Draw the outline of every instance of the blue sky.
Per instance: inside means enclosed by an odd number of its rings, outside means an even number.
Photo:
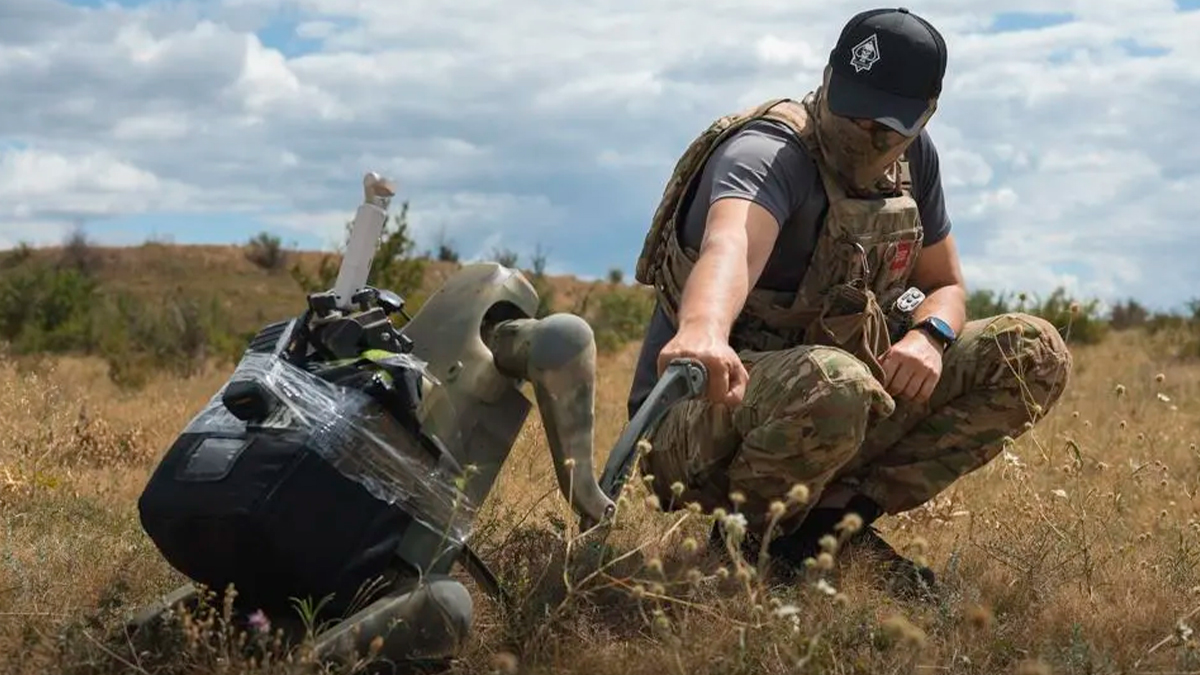
[[[1074,15],[1068,12],[1041,13],[1015,11],[1011,12],[1001,12],[993,15],[989,32],[997,32],[1020,31],[1044,28],[1068,23],[1077,19]]]
[[[102,243],[135,244],[153,237],[184,243],[238,243],[265,229],[304,248],[329,247],[356,207],[362,171],[377,170],[396,177],[420,247],[433,248],[444,233],[468,259],[504,246],[528,256],[538,245],[549,252],[551,270],[596,277],[617,266],[630,276],[649,219],[678,152],[715,116],[773,95],[801,96],[818,83],[825,56],[846,18],[870,5],[840,0],[807,8],[757,0],[701,6],[618,0],[597,8],[528,0],[516,6],[466,0],[432,10],[408,0],[217,0],[213,2],[8,0],[0,8],[0,86],[11,102],[0,114],[0,248],[21,241],[55,243],[78,222]],[[933,0],[910,7],[940,27],[951,50],[946,89],[930,131],[938,148],[950,215],[971,286],[1045,293],[1062,284],[1081,296],[1112,300],[1132,296],[1158,307],[1177,307],[1200,292],[1200,271],[1190,259],[1200,143],[1187,131],[1200,101],[1200,0],[1149,0],[1134,14],[1125,0],[1061,3],[1054,13],[1037,13],[1029,0]]]

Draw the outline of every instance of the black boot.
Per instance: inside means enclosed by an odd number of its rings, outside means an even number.
[[[873,526],[865,525],[862,529],[843,544],[842,550],[848,553],[854,551],[865,551],[882,565],[886,582],[892,592],[902,597],[913,599],[931,599],[937,590],[935,574],[931,569],[899,554],[880,534]]]
[[[809,512],[799,527],[788,535],[776,537],[767,548],[772,558],[778,559],[800,569],[804,569],[805,561],[810,558],[815,559],[821,553],[820,540],[827,534],[836,535],[836,527],[842,520],[846,512],[841,508],[816,507]]]
[[[811,509],[797,530],[785,536],[776,536],[767,546],[768,558],[781,564],[772,565],[775,571],[787,579],[805,570],[805,560],[811,558],[815,559],[821,551],[819,542],[824,535],[834,533],[837,525],[843,518],[846,511],[841,508],[818,508]],[[747,531],[740,546],[740,555],[750,566],[757,566],[762,548],[761,537]],[[717,551],[722,559],[731,562],[721,521],[717,520],[713,525],[709,539],[709,550]]]
[[[821,552],[820,539],[829,534],[841,540],[843,534],[837,531],[837,526],[849,512],[858,514],[863,522],[861,528],[843,541],[838,549],[839,555],[863,550],[881,563],[891,589],[899,595],[928,597],[935,589],[936,579],[932,570],[900,555],[880,534],[872,524],[883,514],[880,506],[865,496],[856,495],[842,508],[814,508],[796,531],[784,537],[775,538],[768,550],[773,558],[781,558],[802,570],[807,558],[816,558]]]
[[[717,553],[725,561],[732,563],[726,540],[726,534],[719,518],[712,525],[708,542],[709,550]],[[761,539],[756,535],[747,531],[739,544],[740,554],[747,564],[753,566],[757,565],[758,557],[761,551]]]
[[[817,557],[821,551],[819,541],[825,534],[835,534],[835,529],[847,512],[845,508],[816,507],[810,510],[799,527],[788,535],[775,537],[767,547],[768,556],[783,563],[781,571],[790,571],[786,568],[803,570],[807,559]],[[740,553],[749,565],[757,565],[758,557],[761,552],[761,538],[748,532],[741,543]],[[718,519],[713,525],[709,539],[710,550],[718,551],[723,559],[729,560],[729,554],[725,540],[725,534],[721,523]]]

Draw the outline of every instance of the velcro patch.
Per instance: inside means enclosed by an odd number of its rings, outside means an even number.
[[[897,244],[896,254],[889,269],[893,272],[901,271],[907,267],[912,250],[912,242],[906,241]]]

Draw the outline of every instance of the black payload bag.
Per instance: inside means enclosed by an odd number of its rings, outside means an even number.
[[[442,522],[453,539],[456,489],[439,465],[437,444],[414,426],[416,360],[403,354],[324,365],[326,377],[288,362],[278,354],[247,352],[229,381],[173,442],[137,502],[142,526],[168,562],[187,577],[219,593],[233,583],[241,606],[278,610],[293,599],[320,601],[333,594],[325,609],[340,613],[369,584],[398,570],[397,546],[410,526]]]

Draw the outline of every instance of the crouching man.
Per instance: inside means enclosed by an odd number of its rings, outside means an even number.
[[[665,508],[678,508],[694,500],[706,509],[736,509],[748,518],[751,551],[769,526],[772,501],[787,507],[770,534],[771,558],[798,566],[821,551],[819,542],[849,513],[859,514],[863,525],[844,546],[873,549],[893,576],[933,584],[934,573],[900,556],[870,524],[879,517],[918,507],[999,454],[1006,437],[1017,438],[1057,403],[1068,381],[1072,359],[1056,328],[1033,315],[1009,314],[967,322],[966,293],[943,196],[937,152],[925,128],[936,107],[946,67],[946,46],[934,26],[903,8],[858,13],[843,29],[818,87],[800,100],[775,100],[719,118],[688,147],[668,182],[637,265],[637,279],[656,288],[657,306],[647,332],[629,400],[632,416],[671,358],[698,358],[709,370],[709,396],[674,407],[659,425],[640,464]],[[922,290],[925,298],[906,316],[894,306],[911,286]],[[807,500],[786,499],[795,485],[807,487]]]

